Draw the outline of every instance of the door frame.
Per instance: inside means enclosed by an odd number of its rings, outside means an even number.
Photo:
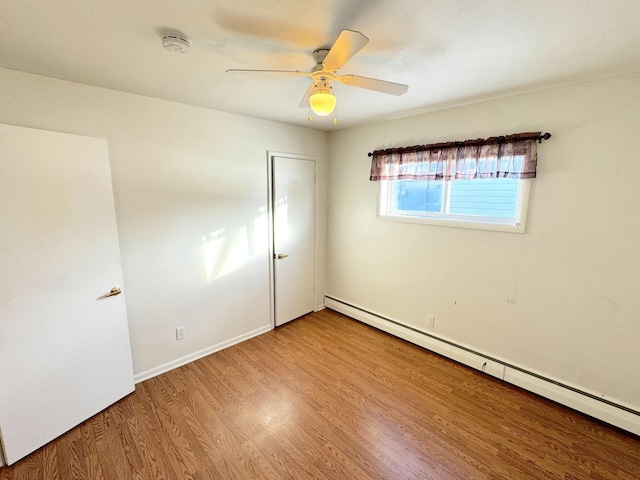
[[[274,190],[274,157],[281,157],[298,160],[311,161],[314,163],[314,194],[313,223],[314,229],[313,280],[314,304],[316,303],[315,296],[318,282],[317,275],[317,269],[318,229],[317,220],[318,216],[317,209],[318,196],[317,179],[317,169],[318,157],[314,155],[292,153],[269,150],[267,152],[267,203],[268,225],[268,240],[270,303],[270,319],[271,329],[275,328],[276,291],[275,286],[275,263],[274,214],[274,204],[273,200]]]

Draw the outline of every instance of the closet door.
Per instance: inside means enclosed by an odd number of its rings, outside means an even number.
[[[275,326],[280,326],[314,310],[315,254],[314,240],[315,236],[315,161],[300,158],[280,156],[272,156],[273,186],[273,214],[275,298]]]
[[[0,125],[0,390],[0,429],[6,463],[11,464],[92,416],[134,390],[133,375],[124,295],[118,293],[123,286],[107,145],[105,140],[4,125]]]

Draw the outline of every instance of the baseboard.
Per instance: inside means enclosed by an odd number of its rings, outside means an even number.
[[[315,306],[314,312],[317,312],[322,310],[326,308],[324,304],[323,304],[321,305],[320,305],[316,307]]]
[[[272,325],[267,325],[220,343],[195,352],[172,361],[159,366],[134,375],[134,381],[136,384],[144,381],[189,363],[206,356],[244,341],[272,330]]]
[[[562,383],[551,378],[504,361],[498,358],[475,351],[468,347],[410,326],[334,297],[325,296],[326,307],[458,362],[484,372],[495,377],[546,398],[634,434],[640,436],[640,411],[630,406],[599,397],[595,394],[580,388]]]

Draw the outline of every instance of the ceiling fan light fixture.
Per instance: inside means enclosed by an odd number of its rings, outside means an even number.
[[[312,95],[309,100],[312,111],[319,116],[326,116],[332,113],[336,105],[337,101],[336,97],[331,93],[330,89],[320,89]]]

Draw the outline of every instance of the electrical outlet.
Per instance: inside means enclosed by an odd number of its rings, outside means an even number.
[[[180,340],[184,339],[185,335],[185,327],[183,326],[181,326],[176,328],[176,340]]]
[[[427,326],[433,328],[435,327],[435,315],[429,314],[427,317]]]

